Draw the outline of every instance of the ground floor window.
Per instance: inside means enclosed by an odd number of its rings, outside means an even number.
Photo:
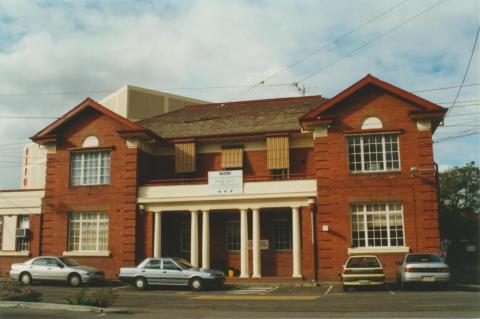
[[[351,206],[352,247],[393,247],[404,246],[404,234],[403,211],[402,203],[370,203],[366,204],[352,204]]]
[[[29,220],[29,216],[27,215],[19,215],[17,221],[17,228],[19,229],[16,233],[16,251],[29,251],[29,246],[30,240],[28,232],[29,227],[30,229]]]
[[[69,233],[68,237],[69,241],[69,251],[108,251],[108,215],[105,213],[71,213],[69,217]]]
[[[226,250],[229,251],[240,251],[240,221],[236,220],[232,220],[234,221],[227,221],[226,224]]]
[[[291,250],[291,225],[289,219],[275,219],[273,222],[273,249],[279,251]]]
[[[191,249],[190,247],[191,243],[191,223],[189,222],[182,222],[181,225],[180,240],[181,252],[184,253],[189,253]]]

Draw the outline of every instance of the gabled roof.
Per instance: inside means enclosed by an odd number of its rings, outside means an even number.
[[[325,102],[323,96],[308,96],[304,97],[283,98],[207,104],[191,105],[178,110],[139,121],[142,126],[150,130],[162,138],[171,140],[201,137],[206,138],[239,135],[271,134],[283,132],[298,132],[302,129],[298,121],[305,113]]]
[[[85,100],[68,112],[45,128],[40,131],[31,138],[32,140],[37,142],[40,141],[55,140],[55,131],[67,123],[85,110],[89,108],[93,109],[109,117],[113,120],[119,123],[126,128],[121,130],[122,133],[148,133],[147,129],[138,124],[131,121],[121,116],[98,103],[94,100],[90,98],[86,98]]]
[[[446,109],[440,106],[422,98],[400,88],[379,79],[369,74],[345,90],[341,92],[329,100],[318,107],[305,114],[300,120],[303,121],[317,120],[320,115],[344,100],[356,92],[369,85],[373,85],[412,103],[421,108],[420,110],[410,112],[413,114],[417,114],[427,113],[431,117],[442,117],[446,110]]]

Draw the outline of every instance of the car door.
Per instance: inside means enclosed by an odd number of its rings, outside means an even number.
[[[48,279],[48,265],[47,267],[48,258],[44,257],[41,257],[36,259],[32,262],[28,268],[28,270],[34,280],[44,280]]]
[[[62,262],[56,258],[48,258],[47,261],[47,272],[48,280],[66,280],[68,275],[68,271],[65,266]]]
[[[162,282],[161,259],[151,259],[144,267],[144,268],[140,270],[141,275],[142,275],[146,278],[148,283],[151,284],[157,285],[162,283]]]
[[[164,284],[171,285],[185,285],[189,282],[188,281],[187,275],[183,273],[182,269],[175,263],[170,259],[163,259],[162,264],[162,281]]]

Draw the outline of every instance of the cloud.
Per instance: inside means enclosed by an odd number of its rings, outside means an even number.
[[[62,1],[0,1],[0,110],[1,115],[59,116],[88,96],[99,99],[108,93],[88,93],[56,95],[1,96],[6,93],[57,92],[93,92],[114,90],[128,83],[158,90],[180,87],[225,86],[252,85],[279,71],[281,73],[267,83],[289,83],[297,81],[326,66],[437,2],[432,0],[406,2],[393,11],[290,69],[284,70],[286,66],[400,2],[397,1],[332,1],[86,1],[64,2]],[[369,73],[409,90],[418,90],[459,84],[464,72],[478,21],[478,3],[474,0],[460,2],[445,2],[395,31],[325,69],[304,83],[307,87],[307,94],[321,94],[329,98]],[[0,120],[0,135],[5,144],[15,140],[25,140],[49,123],[45,120]],[[173,90],[169,92],[212,101],[228,101],[246,89],[235,87],[227,89]],[[7,156],[20,156],[22,149],[0,150],[0,173],[6,173],[0,184],[0,188],[18,186],[20,172],[6,167]],[[299,93],[293,88],[287,85],[275,87],[267,86],[257,88],[238,98],[243,99],[294,96]],[[470,140],[459,139],[444,144],[450,147],[435,147],[436,157],[446,165],[460,161],[446,155],[452,147],[472,146]],[[448,102],[453,100],[456,90],[419,93],[434,102]],[[480,100],[477,86],[462,91],[461,100]],[[469,84],[480,82],[477,58],[468,77]],[[461,126],[438,129],[439,137],[461,131]],[[474,147],[460,152],[466,162],[477,157]],[[457,108],[456,113],[471,112],[478,106]],[[446,123],[462,123],[462,116],[449,119]]]

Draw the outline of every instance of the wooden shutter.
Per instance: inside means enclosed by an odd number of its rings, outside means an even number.
[[[222,147],[222,151],[221,166],[223,168],[239,168],[243,167],[243,145],[232,145],[230,146],[226,146]]]
[[[267,146],[267,163],[268,169],[289,169],[289,140],[288,136],[270,136],[266,138]]]
[[[195,171],[195,143],[190,142],[188,143],[175,143],[175,173],[189,173]]]

